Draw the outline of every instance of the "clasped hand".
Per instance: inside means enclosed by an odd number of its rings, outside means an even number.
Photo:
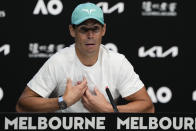
[[[64,94],[63,97],[69,107],[75,103],[81,99],[82,99],[82,102],[85,108],[89,110],[89,112],[110,112],[112,108],[111,104],[109,103],[108,102],[102,93],[96,88],[94,88],[95,95],[92,94],[89,90],[87,85],[87,81],[84,77],[82,82],[77,82],[77,84],[76,86],[72,86],[72,82],[71,79],[68,79],[67,82],[66,89]]]

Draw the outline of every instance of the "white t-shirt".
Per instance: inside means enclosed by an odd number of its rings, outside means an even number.
[[[105,87],[108,86],[114,99],[116,99],[120,96],[125,97],[130,95],[136,92],[141,89],[144,85],[137,74],[134,71],[133,67],[125,57],[124,55],[111,51],[107,49],[102,44],[100,47],[99,56],[97,61],[94,65],[89,67],[82,64],[78,58],[75,51],[75,45],[73,45],[63,49],[56,53],[48,59],[33,78],[29,81],[27,85],[34,91],[43,97],[57,97],[63,95],[65,90],[66,90],[66,86],[67,78],[71,78],[73,85],[76,85],[78,81],[82,81],[84,76],[87,78],[88,87],[93,94],[94,87],[98,88],[98,89],[105,97],[109,101],[108,97],[105,91]],[[63,112],[89,112],[83,105],[80,100],[73,105],[62,111]]]

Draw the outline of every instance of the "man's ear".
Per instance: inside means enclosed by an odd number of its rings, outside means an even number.
[[[70,23],[69,27],[70,35],[73,37],[75,37],[75,32],[73,27]]]
[[[106,32],[106,24],[104,24],[102,34],[102,36],[104,36]]]

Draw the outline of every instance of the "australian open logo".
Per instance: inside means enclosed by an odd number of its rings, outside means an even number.
[[[0,10],[0,18],[2,18],[6,17],[6,12],[4,10]]]
[[[2,88],[0,86],[0,101],[3,99],[4,93]]]

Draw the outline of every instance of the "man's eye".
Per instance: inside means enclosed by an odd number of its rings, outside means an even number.
[[[98,27],[94,27],[92,30],[96,32],[100,30],[99,29]]]
[[[83,26],[80,30],[83,32],[87,32],[89,29],[84,27]]]
[[[96,33],[97,32],[99,32],[100,28],[96,26],[91,28],[82,27],[79,29],[81,33],[85,33],[89,31],[90,30]]]

